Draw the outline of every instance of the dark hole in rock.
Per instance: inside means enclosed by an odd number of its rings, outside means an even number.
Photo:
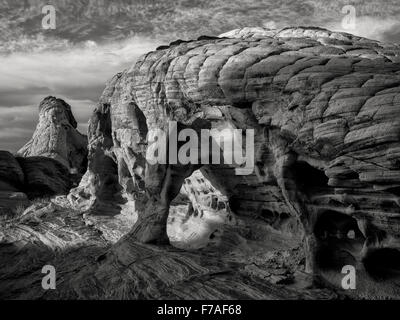
[[[266,220],[266,221],[270,223],[274,222],[274,221],[276,217],[274,212],[268,209],[262,209],[261,213],[261,217]]]
[[[369,275],[377,281],[381,281],[395,278],[400,276],[400,251],[396,249],[392,248],[385,248],[372,251],[366,255],[363,261],[364,266]]]
[[[82,162],[82,166],[79,170],[80,175],[83,176],[85,173],[87,169],[88,165],[88,158],[89,157],[85,156]],[[70,167],[74,167],[73,166],[70,162]],[[78,182],[80,182],[81,178],[80,180],[80,177]]]
[[[252,102],[243,101],[240,101],[233,103],[233,106],[241,109],[251,109],[252,107]]]
[[[347,238],[348,233],[352,230],[355,234],[355,238],[363,239],[363,235],[359,229],[356,219],[348,215],[341,213],[333,211],[326,211],[321,214],[318,219],[316,223],[314,228],[314,232],[317,238],[323,240],[331,238],[342,239]]]
[[[118,164],[111,158],[107,156],[103,156],[103,162],[97,161],[92,165],[96,167],[96,171],[101,172],[102,178],[101,177],[102,182],[98,189],[96,194],[101,200],[113,202],[124,203],[125,201],[120,194],[122,187],[119,182],[118,173]]]
[[[96,258],[96,262],[98,262],[98,263],[103,261],[107,259],[107,255],[105,254],[103,254],[101,255]]]
[[[137,129],[139,130],[140,136],[144,138],[147,136],[148,130],[146,119],[145,115],[139,107],[135,105],[133,105],[134,118],[134,122],[133,126]]]
[[[395,195],[400,197],[400,186],[398,187],[394,187],[387,190],[389,192]]]
[[[223,201],[219,201],[218,204],[218,210],[222,210],[226,209],[225,203]]]
[[[318,249],[316,256],[316,262],[319,269],[327,271],[330,270],[337,272],[341,272],[342,268],[346,265],[356,265],[356,260],[353,255],[346,251],[335,250],[336,248],[329,246],[325,246]]]
[[[324,188],[328,187],[328,183],[329,179],[328,178],[323,171],[313,167],[305,162],[301,161],[294,164],[291,169],[294,175],[295,180],[296,184],[301,190],[307,194],[309,194],[313,192],[318,191]]]
[[[394,207],[396,207],[396,203],[393,201],[387,200],[383,200],[381,203],[381,208],[386,209],[390,209]]]
[[[218,201],[218,199],[214,196],[212,196],[212,201],[211,206],[213,209],[217,209]]]
[[[328,204],[332,206],[340,207],[343,206],[343,203],[337,200],[333,199],[329,199]]]
[[[192,204],[191,201],[188,205],[188,215],[190,216],[194,213],[194,209]]]
[[[187,212],[185,216],[182,220],[182,223],[186,223],[194,213],[194,209],[192,203],[190,202],[189,201],[188,206]],[[171,218],[170,223],[171,221],[171,223],[175,221],[175,218]]]
[[[323,270],[332,270],[340,272],[344,265],[356,265],[356,258],[361,252],[365,239],[359,228],[356,220],[352,217],[342,213],[331,211],[325,211],[319,217],[314,228],[314,233],[317,239],[317,248],[315,260],[318,267]]]
[[[218,229],[216,230],[211,234],[209,238],[210,240],[214,239],[219,231]]]
[[[241,206],[241,202],[239,198],[236,196],[231,196],[229,199],[229,205],[230,209],[234,212],[238,212],[239,211]]]
[[[356,172],[350,172],[352,173],[348,173],[346,176],[346,179],[353,180],[359,179],[359,174]]]
[[[138,185],[138,187],[141,189],[139,190],[144,190],[145,188],[145,182],[142,178],[142,177],[136,174],[135,175],[135,180],[137,181]]]

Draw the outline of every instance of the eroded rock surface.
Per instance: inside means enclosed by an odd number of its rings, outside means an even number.
[[[0,298],[5,299],[215,299],[331,299],[338,296],[330,290],[312,287],[312,279],[303,273],[296,271],[296,266],[302,255],[297,251],[295,242],[289,242],[278,234],[265,234],[273,237],[275,241],[272,246],[265,243],[247,243],[239,239],[235,232],[230,233],[228,238],[215,249],[199,250],[190,252],[167,246],[157,246],[137,243],[132,237],[123,237],[133,225],[119,215],[115,217],[86,216],[69,205],[66,197],[58,197],[48,202],[37,203],[30,207],[18,221],[5,222],[0,220]],[[57,290],[42,290],[42,267],[49,264],[55,267],[57,274]],[[289,255],[297,258],[288,259]]]
[[[217,189],[211,183],[203,174],[199,169],[188,178],[184,182],[179,195],[173,202],[170,208],[167,229],[168,236],[170,241],[173,246],[187,250],[193,250],[205,248],[209,246],[219,246],[223,240],[223,234],[225,230],[231,226],[237,226],[237,221],[234,213],[230,210],[228,198]]]
[[[6,151],[0,151],[0,191],[14,190],[18,190],[23,185],[24,181],[24,175],[23,171],[18,162],[12,154]]]
[[[32,199],[34,198],[49,197],[57,195],[67,195],[73,186],[74,181],[78,182],[66,167],[57,161],[51,158],[41,157],[29,157],[25,158],[19,157],[17,159],[24,173],[24,183],[22,188]]]
[[[88,168],[78,187],[72,190],[69,195],[69,200],[76,207],[84,211],[91,212],[100,215],[115,215],[121,212],[120,205],[124,203],[121,193],[122,188],[119,184],[118,169],[114,156],[112,152],[113,143],[111,135],[111,129],[110,106],[105,103],[99,106],[95,111],[89,122],[88,137]]]
[[[14,211],[17,207],[19,212],[30,203],[28,199],[42,198],[68,194],[72,187],[76,187],[86,169],[87,155],[87,146],[86,137],[77,131],[77,124],[71,111],[71,107],[63,100],[52,97],[48,97],[41,102],[39,108],[39,122],[31,140],[16,155],[0,150],[0,208]]]
[[[31,140],[17,152],[21,157],[37,157],[37,156],[55,159],[67,168],[83,174],[86,170],[87,148],[87,138],[77,130],[77,123],[72,113],[71,108],[64,100],[53,97],[47,97],[39,104],[39,122]]]
[[[384,255],[397,255],[399,245],[398,232],[399,143],[399,121],[396,116],[399,111],[400,70],[399,47],[346,34],[332,32],[317,28],[289,28],[281,30],[267,30],[258,28],[232,31],[219,38],[204,37],[196,41],[179,41],[143,56],[136,64],[118,76],[107,89],[111,111],[112,125],[112,137],[115,144],[118,166],[125,190],[133,196],[146,192],[145,205],[131,234],[133,238],[143,242],[163,242],[167,237],[166,225],[171,201],[178,195],[185,180],[199,167],[229,200],[232,211],[247,221],[257,219],[292,237],[304,239],[307,256],[306,270],[321,275],[340,286],[341,265],[354,264],[360,270],[369,269],[363,261],[386,246]],[[234,166],[203,165],[203,166],[163,164],[147,165],[143,164],[144,132],[159,128],[166,130],[171,120],[177,121],[180,128],[189,127],[194,129],[226,127],[255,130],[255,169],[253,174],[246,176],[235,175]],[[397,266],[390,263],[383,269],[390,269],[392,274],[396,274]],[[369,281],[375,276],[367,271],[365,279]]]
[[[60,293],[50,293],[45,297],[104,298],[313,298],[334,297],[298,288],[299,272],[306,271],[312,280],[331,284],[340,291],[343,265],[353,265],[357,272],[357,289],[347,293],[356,297],[379,298],[399,298],[400,245],[399,236],[399,138],[400,50],[398,46],[316,28],[288,28],[281,30],[247,28],[233,31],[218,37],[203,37],[195,41],[178,41],[145,55],[130,68],[114,77],[108,84],[92,119],[89,134],[89,168],[80,185],[68,196],[73,209],[77,203],[90,213],[90,222],[83,216],[85,228],[95,228],[111,236],[110,227],[118,228],[113,217],[99,229],[97,220],[123,212],[124,206],[137,214],[132,230],[94,261],[82,263],[78,272],[66,272]],[[221,165],[199,164],[149,163],[145,157],[150,143],[148,133],[158,129],[167,130],[171,121],[177,121],[178,132],[189,127],[198,132],[202,129],[254,129],[255,168],[250,175],[236,175],[237,166],[225,162]],[[19,286],[8,283],[17,297]],[[43,296],[33,288],[29,296]],[[187,250],[174,249],[168,242]]]

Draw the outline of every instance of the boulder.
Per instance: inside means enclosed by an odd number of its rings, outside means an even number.
[[[24,173],[25,180],[24,181],[23,190],[28,194],[31,199],[38,198],[43,198],[58,195],[68,194],[73,185],[74,181],[73,177],[67,168],[56,160],[44,157],[29,157],[25,158],[19,157],[17,159]]]
[[[18,209],[20,212],[29,202],[27,195],[23,192],[24,180],[25,176],[23,170],[18,162],[12,154],[6,151],[0,151],[0,214],[13,214]]]
[[[10,152],[6,151],[0,151],[0,191],[15,191],[20,190],[23,185],[24,181],[24,175],[23,171],[18,162],[15,158]]]

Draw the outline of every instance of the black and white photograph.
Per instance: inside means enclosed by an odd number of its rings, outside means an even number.
[[[391,0],[0,0],[0,300],[59,301],[155,301],[149,308],[153,319],[211,318],[219,315],[238,320],[252,310],[243,301],[316,301],[400,300],[400,1]]]

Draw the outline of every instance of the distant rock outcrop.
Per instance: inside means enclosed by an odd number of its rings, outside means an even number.
[[[87,152],[87,141],[86,136],[82,135],[77,129],[77,123],[72,113],[71,108],[65,101],[52,97],[47,97],[39,104],[39,122],[31,140],[23,147],[18,151],[18,155],[25,157],[42,157],[51,158],[58,161],[67,168],[83,174],[86,170]]]
[[[86,170],[87,156],[87,142],[86,137],[77,131],[77,124],[69,105],[62,100],[47,96],[39,105],[39,122],[32,138],[15,156],[8,152],[0,151],[0,207],[8,210],[28,203],[28,199],[41,198],[68,194],[71,188],[77,186],[83,174]]]

